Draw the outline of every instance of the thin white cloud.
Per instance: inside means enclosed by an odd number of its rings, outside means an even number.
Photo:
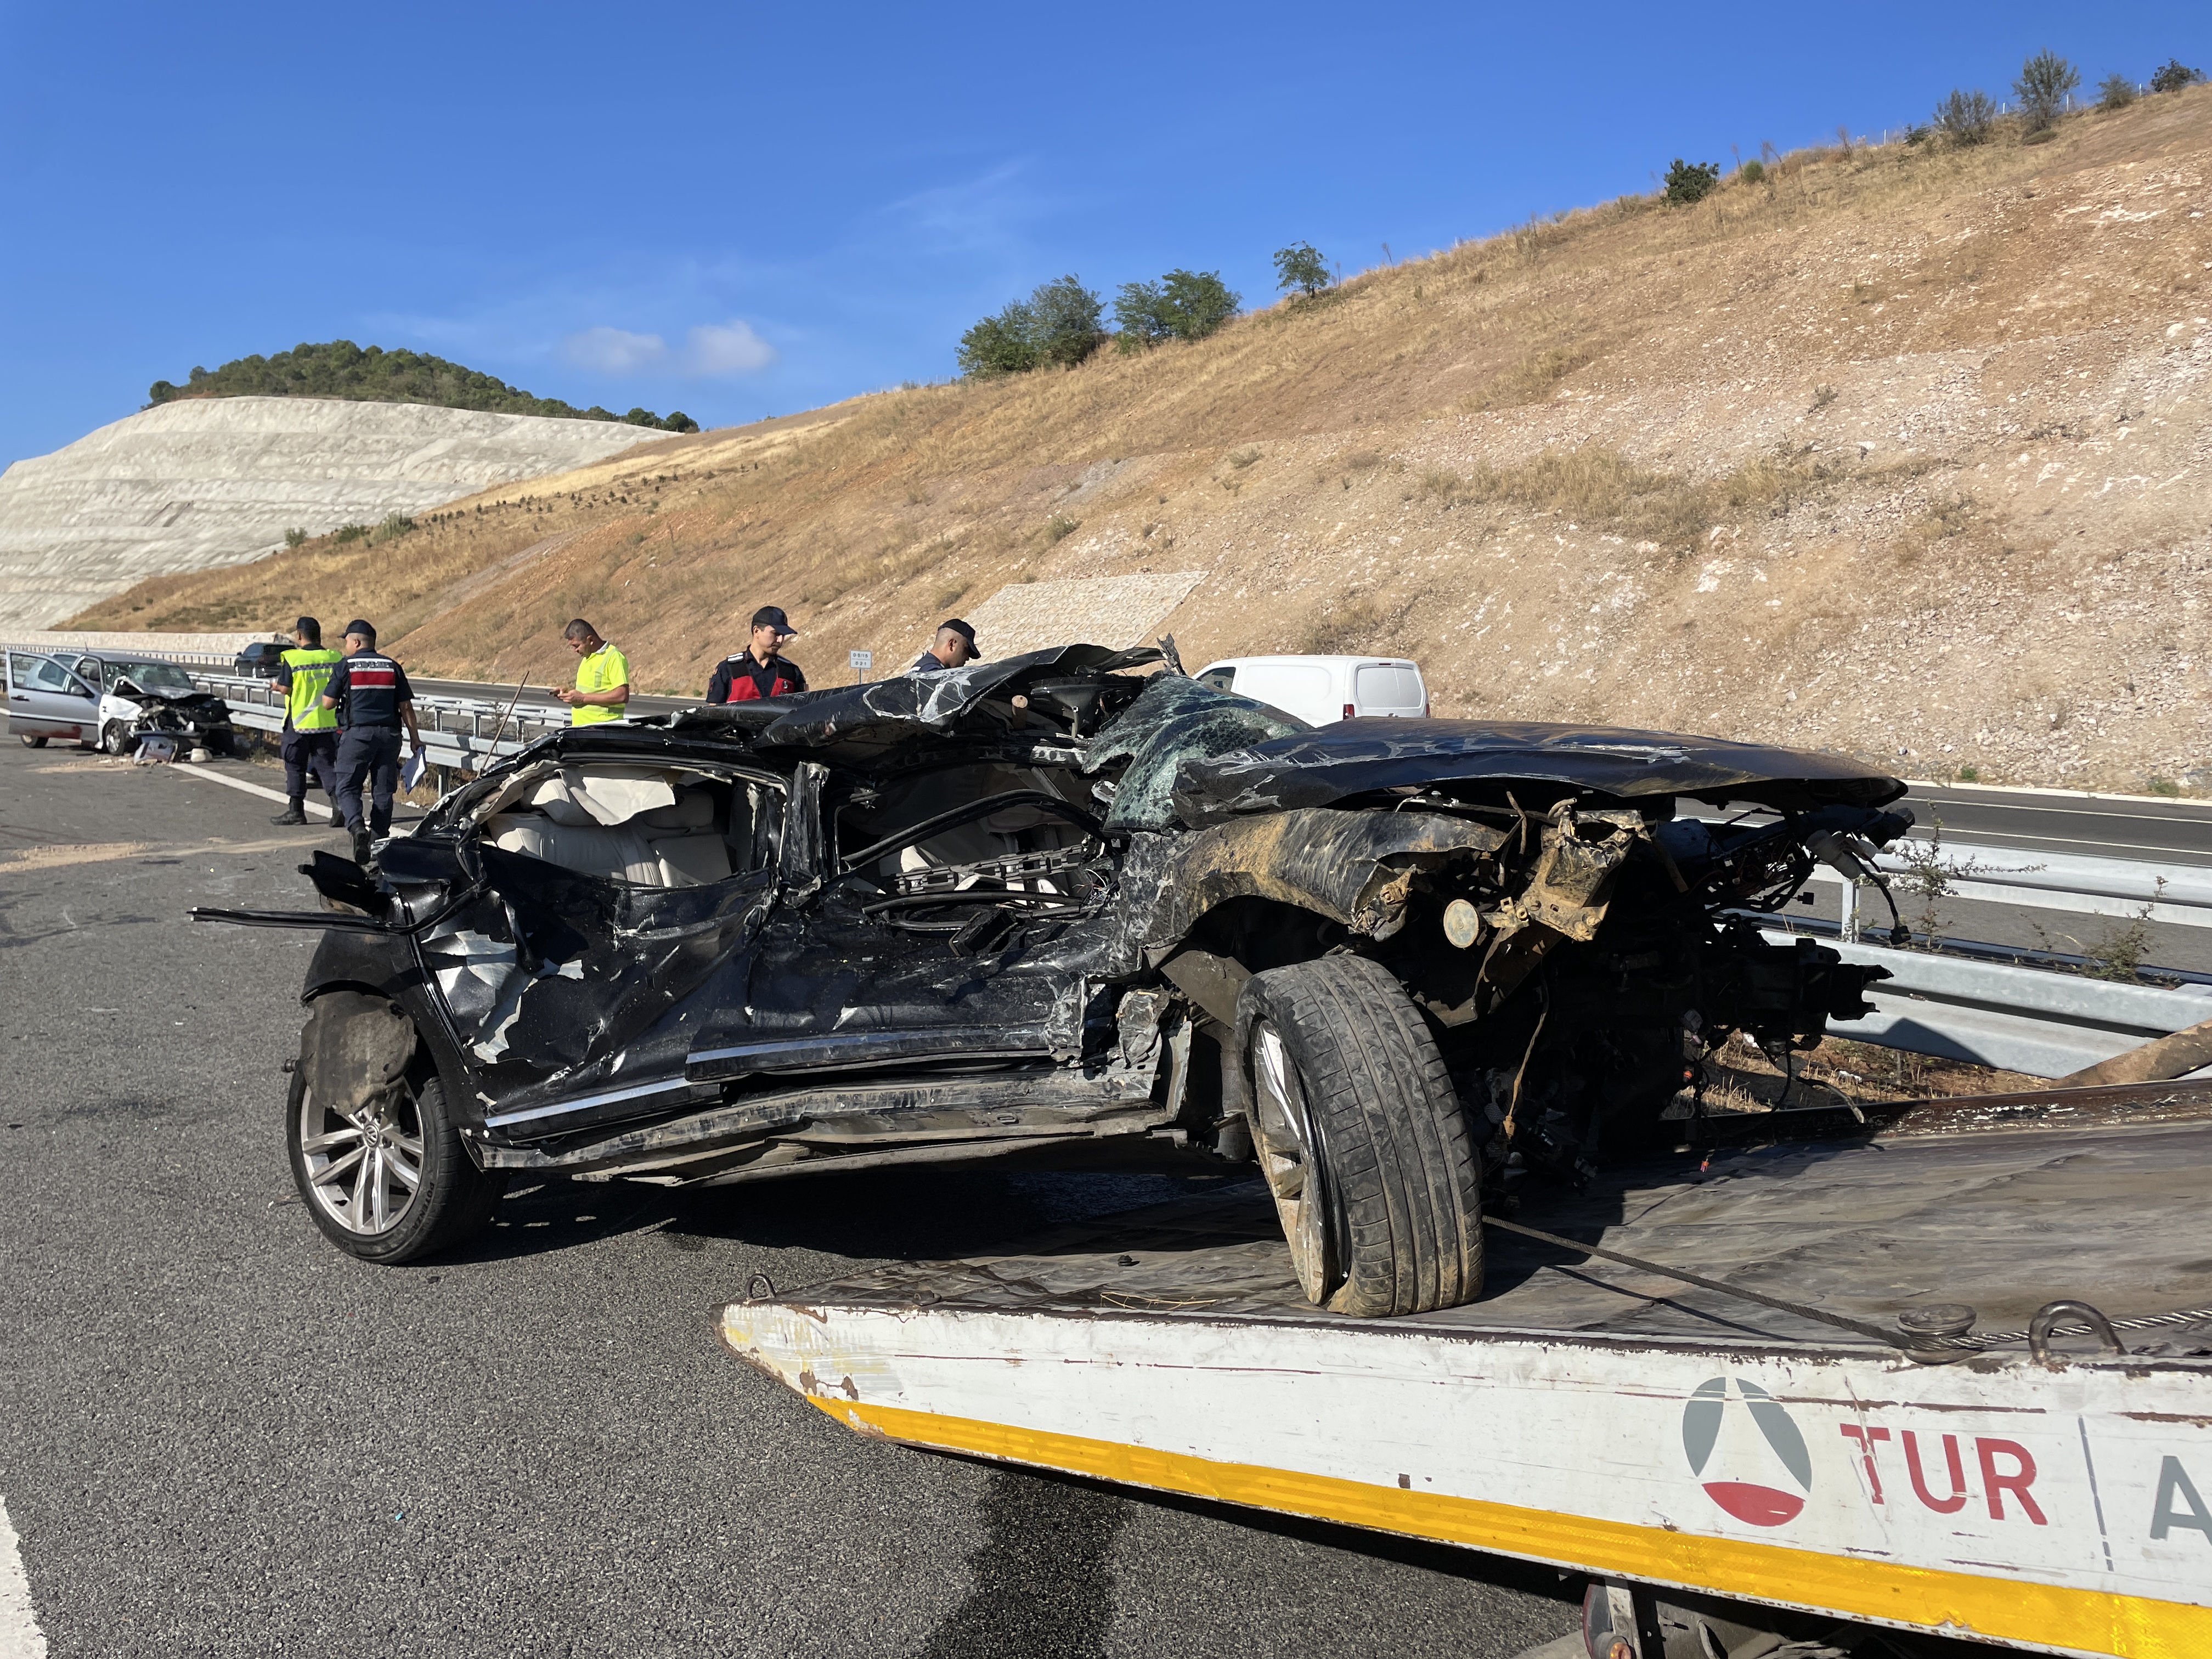
[[[696,325],[689,331],[687,347],[678,365],[683,374],[703,377],[758,373],[775,362],[778,355],[774,346],[760,337],[744,321],[734,319],[726,324]]]
[[[616,377],[672,374],[695,378],[711,378],[755,374],[775,362],[779,353],[741,319],[726,323],[692,326],[682,349],[672,350],[661,336],[600,325],[566,336],[561,343],[561,356],[574,366]]]
[[[670,356],[665,342],[658,334],[641,334],[601,325],[568,336],[562,342],[562,356],[577,367],[617,376],[650,371],[662,368]]]

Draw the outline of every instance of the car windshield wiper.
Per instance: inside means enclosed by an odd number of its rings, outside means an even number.
[[[1096,837],[1103,833],[1102,821],[1086,810],[1047,791],[1023,790],[1007,792],[975,800],[908,827],[840,859],[840,870],[848,872],[873,860],[928,839],[939,834],[1001,811],[1025,805],[1063,817]]]

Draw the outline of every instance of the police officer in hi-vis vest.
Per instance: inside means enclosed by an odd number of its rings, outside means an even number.
[[[365,620],[356,619],[346,624],[347,655],[334,669],[319,701],[322,708],[340,710],[341,735],[337,757],[338,805],[351,834],[355,861],[368,863],[374,841],[388,834],[399,771],[399,732],[404,724],[416,754],[423,748],[412,704],[411,687],[400,664],[375,650],[375,629]],[[370,807],[364,817],[363,787],[370,792]]]
[[[319,621],[310,616],[298,617],[294,632],[295,648],[283,652],[273,681],[286,697],[286,710],[280,749],[286,772],[287,811],[270,820],[280,826],[305,824],[304,798],[310,771],[331,803],[329,825],[337,827],[344,822],[337,803],[336,764],[337,733],[336,713],[321,706],[322,693],[342,653],[322,646]]]

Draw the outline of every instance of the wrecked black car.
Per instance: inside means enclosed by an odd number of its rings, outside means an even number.
[[[1266,1176],[1309,1297],[1344,1313],[1387,1316],[1459,1304],[1480,1292],[1482,1204],[1522,1178],[1579,1180],[1602,1159],[1644,1149],[1706,1049],[1741,1031],[1778,1054],[1862,1012],[1866,969],[1808,940],[1770,945],[1753,919],[1788,902],[1820,856],[1850,869],[1909,826],[1899,781],[1838,757],[1646,732],[1447,720],[1352,720],[1321,729],[1185,678],[1167,652],[1072,646],[950,672],[559,732],[453,793],[366,868],[321,854],[308,871],[331,908],[320,913],[196,912],[205,919],[323,928],[286,1119],[296,1180],[319,1227],[353,1255],[396,1263],[451,1243],[485,1221],[515,1173],[706,1187],[874,1166],[994,1158],[1030,1167],[1250,1168]]]

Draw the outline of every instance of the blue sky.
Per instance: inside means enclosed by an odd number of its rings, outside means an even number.
[[[0,461],[49,450],[139,407],[151,380],[332,337],[430,350],[571,403],[684,410],[710,426],[747,421],[891,384],[948,377],[961,329],[1039,282],[1072,270],[1102,292],[1177,265],[1217,270],[1252,303],[1272,296],[1271,250],[1310,239],[1347,271],[1641,188],[1675,155],[1717,160],[1908,124],[1955,84],[2004,94],[2023,56],[2045,45],[2079,62],[2088,84],[2115,70],[2142,79],[2169,56],[2212,69],[2212,9],[2199,4],[1907,4],[1729,9],[1612,3],[1352,7],[1277,3],[1129,13],[1099,8],[514,4],[33,5],[0,0]]]

